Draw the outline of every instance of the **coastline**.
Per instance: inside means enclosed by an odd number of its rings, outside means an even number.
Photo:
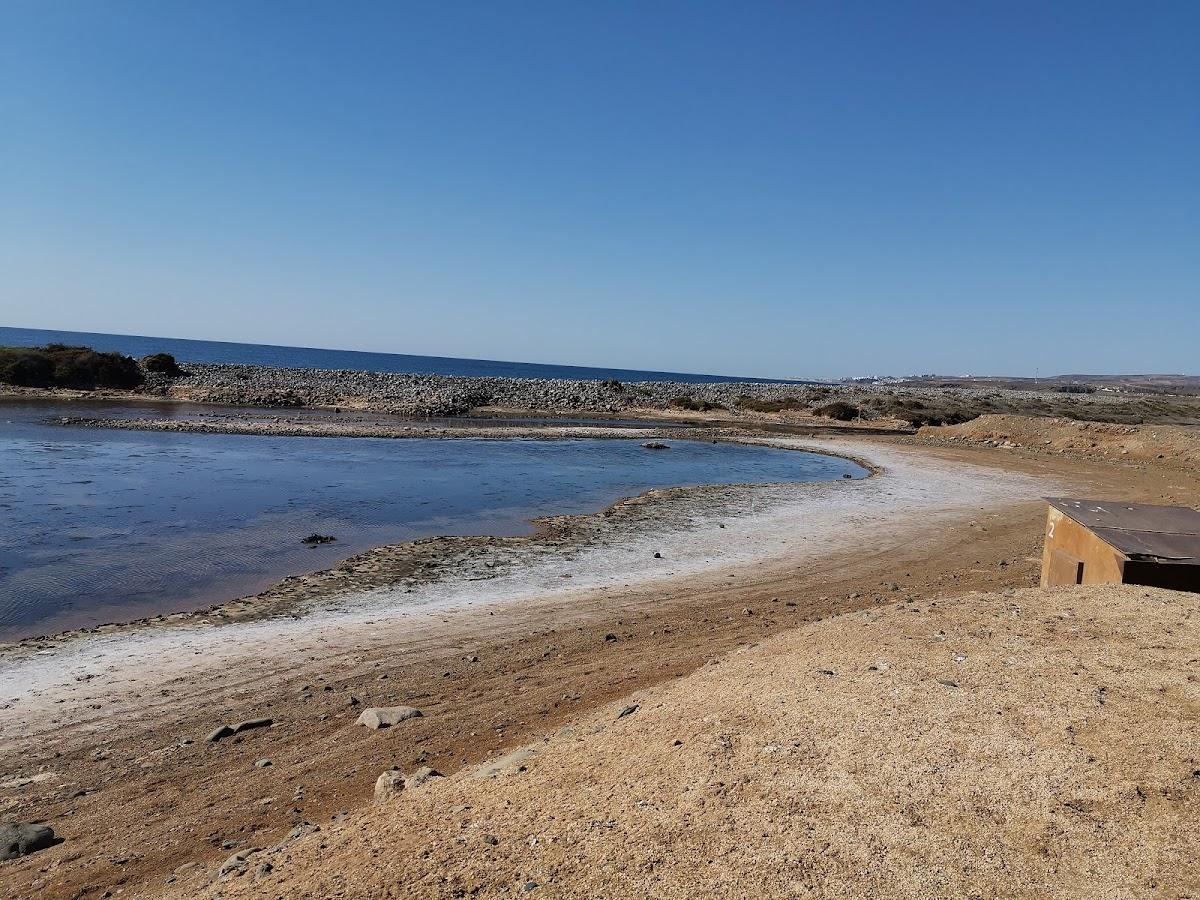
[[[739,527],[709,527],[688,538],[697,562],[705,564],[704,544],[732,551],[721,566],[664,571],[651,553],[672,535],[652,529],[624,552],[585,551],[485,581],[422,587],[422,606],[401,608],[398,597],[366,590],[358,611],[331,609],[303,617],[97,635],[4,664],[5,681],[19,688],[19,701],[0,696],[0,768],[17,787],[0,791],[0,807],[9,817],[45,818],[66,838],[60,862],[39,874],[47,858],[13,864],[13,896],[23,896],[18,882],[49,898],[74,897],[86,885],[156,893],[164,878],[199,893],[213,868],[238,847],[269,846],[303,823],[338,821],[366,802],[380,770],[430,765],[450,774],[527,744],[640,689],[669,681],[770,636],[847,612],[895,609],[906,613],[973,590],[1004,590],[1036,583],[1042,492],[1058,487],[1121,483],[1134,492],[1126,469],[962,448],[903,447],[883,439],[816,442],[819,450],[839,445],[880,465],[882,475],[838,487],[853,503],[813,502],[771,510],[743,508]],[[380,734],[354,727],[355,700],[364,705],[413,704],[426,712],[412,727]],[[258,716],[273,718],[273,727],[214,746],[201,740],[216,724]],[[1136,481],[1139,497],[1160,488],[1157,472]],[[620,577],[590,580],[582,575],[597,566]],[[274,762],[266,771],[254,766],[263,756]],[[561,579],[566,563],[576,577]]]
[[[45,686],[57,679],[59,659],[78,676],[98,677],[107,663],[89,662],[89,649],[96,641],[124,659],[162,660],[186,645],[202,656],[214,645],[253,645],[286,634],[345,629],[348,633],[390,617],[424,616],[583,592],[658,585],[695,577],[721,577],[762,567],[792,569],[812,558],[841,550],[891,526],[897,517],[921,516],[923,529],[934,529],[950,518],[969,518],[983,505],[1001,505],[1017,491],[1028,495],[1039,482],[1024,475],[1003,475],[982,467],[962,465],[953,470],[930,467],[919,452],[887,446],[746,437],[743,442],[841,456],[871,467],[872,477],[853,481],[713,486],[652,490],[592,513],[538,519],[533,534],[511,538],[479,537],[430,538],[380,547],[355,556],[330,569],[289,577],[262,593],[198,611],[66,631],[57,635],[19,640],[0,648],[0,670],[16,683]],[[7,717],[0,706],[0,728]]]
[[[733,483],[649,489],[635,496],[620,497],[606,507],[571,515],[539,516],[529,519],[531,530],[524,535],[430,535],[403,542],[373,547],[341,560],[327,568],[289,574],[262,591],[191,609],[142,616],[0,641],[0,659],[46,650],[91,635],[120,633],[138,629],[172,627],[196,623],[223,625],[280,616],[302,616],[321,609],[322,604],[338,603],[344,595],[384,591],[393,596],[434,584],[486,581],[528,565],[552,561],[556,554],[573,554],[620,544],[624,540],[638,540],[665,526],[686,530],[707,517],[737,518],[736,505],[786,503],[806,496],[809,489],[838,490],[844,483],[828,482]],[[578,438],[698,440],[760,446],[847,459],[866,470],[869,479],[882,471],[869,460],[838,448],[759,438],[736,429],[679,429],[669,433],[650,429],[578,427],[524,427],[450,429],[444,439],[555,440]],[[425,437],[418,423],[404,423],[405,437]],[[358,433],[354,437],[377,436]]]

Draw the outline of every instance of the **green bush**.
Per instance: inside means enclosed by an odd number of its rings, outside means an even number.
[[[686,395],[672,399],[669,404],[673,407],[693,411],[708,411],[718,409],[725,409],[721,405],[707,401],[695,400],[690,396]]]
[[[179,366],[173,355],[166,353],[157,353],[142,358],[142,365],[147,371],[166,375],[170,377],[177,377],[185,374]]]
[[[98,388],[112,388],[127,389],[140,385],[144,379],[141,369],[132,358],[113,352],[101,353],[86,347],[74,347],[61,344],[49,344],[43,347],[0,347],[0,382],[29,387],[58,387],[87,390]]]
[[[860,410],[856,407],[843,401],[835,401],[813,410],[816,415],[841,421],[848,421],[860,417]]]
[[[786,411],[804,411],[808,410],[808,404],[799,398],[793,397],[786,397],[779,400],[761,400],[748,395],[740,395],[737,399],[737,407],[758,412],[775,413]]]

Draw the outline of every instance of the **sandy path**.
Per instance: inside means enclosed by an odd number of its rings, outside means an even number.
[[[6,782],[41,774],[45,780],[0,790],[5,818],[49,820],[67,840],[60,847],[4,867],[7,896],[97,896],[119,887],[133,897],[153,887],[183,862],[214,863],[235,848],[272,842],[299,821],[326,821],[332,812],[361,805],[381,769],[428,762],[447,772],[487,757],[629,692],[680,675],[742,643],[841,611],[938,594],[1029,583],[1034,576],[1042,506],[1033,498],[1071,484],[1115,482],[1113,471],[1017,460],[967,452],[899,448],[882,443],[817,441],[816,446],[868,457],[886,470],[879,478],[806,490],[762,487],[761,505],[722,510],[718,528],[711,508],[666,517],[663,531],[574,553],[573,559],[545,560],[488,582],[432,585],[416,594],[373,593],[339,609],[294,620],[116,634],[74,643],[42,655],[9,659],[0,671],[8,707],[0,711],[0,769]],[[428,713],[410,729],[380,735],[352,726],[351,693],[365,704],[413,703]],[[212,746],[199,741],[216,724],[270,714],[276,726]],[[1151,500],[1170,485],[1132,479],[1128,490]],[[272,768],[255,769],[258,758],[272,758]]]

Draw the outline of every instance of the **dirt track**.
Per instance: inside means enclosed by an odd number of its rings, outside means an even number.
[[[366,803],[378,772],[394,765],[407,771],[423,763],[450,773],[579,720],[629,694],[686,674],[744,644],[847,610],[893,608],[905,601],[1030,585],[1035,581],[1043,506],[1030,498],[1017,498],[1011,506],[973,527],[916,532],[886,553],[856,552],[828,556],[815,566],[688,578],[669,589],[638,587],[549,606],[511,606],[457,615],[398,647],[342,648],[283,671],[256,669],[225,673],[210,684],[162,683],[160,696],[141,698],[142,713],[114,709],[78,726],[65,725],[32,746],[7,746],[0,761],[2,772],[55,771],[57,778],[4,792],[6,819],[46,818],[68,839],[62,846],[5,866],[0,875],[7,896],[90,897],[122,889],[124,897],[155,893],[181,864],[200,863],[174,877],[180,886],[194,892],[207,882],[209,872],[235,850],[274,843],[298,822],[328,824],[331,816]],[[1197,478],[1188,473],[973,450],[930,449],[935,456],[1070,478],[1084,491],[1153,501],[1198,502]],[[409,702],[438,711],[401,731],[377,733],[348,726],[350,694],[365,703]],[[216,723],[237,718],[250,706],[269,708],[280,725],[215,745],[179,743],[200,738]],[[273,760],[267,769],[254,768],[260,757]]]

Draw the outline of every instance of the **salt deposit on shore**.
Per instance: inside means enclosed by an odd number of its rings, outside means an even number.
[[[453,610],[492,604],[559,600],[574,593],[603,591],[636,582],[650,583],[719,570],[803,567],[806,561],[854,546],[881,548],[904,539],[913,530],[939,528],[958,520],[964,528],[985,526],[988,508],[1049,492],[1054,486],[1039,478],[961,464],[949,466],[912,450],[847,441],[775,440],[773,445],[861,456],[881,469],[875,478],[850,482],[699,489],[646,507],[647,514],[632,529],[593,529],[589,541],[569,549],[539,550],[535,542],[500,574],[481,582],[451,576],[430,584],[348,592],[298,618],[286,617],[216,626],[209,619],[171,627],[86,635],[57,643],[26,644],[0,661],[0,679],[14,688],[0,699],[0,726],[6,741],[31,738],[46,726],[34,711],[70,711],[55,702],[70,697],[72,685],[87,679],[90,699],[112,694],[129,698],[170,676],[202,679],[206,670],[236,666],[240,660],[278,658],[281,671],[295,652],[320,653],[320,648],[387,643],[420,629],[421,622]]]

